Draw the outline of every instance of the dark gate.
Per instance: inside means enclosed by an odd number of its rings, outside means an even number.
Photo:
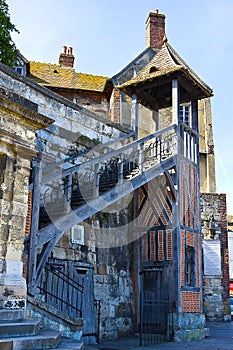
[[[142,276],[142,290],[140,294],[140,325],[139,323],[140,331],[140,346],[145,345],[157,344],[170,341],[172,340],[174,335],[173,328],[173,322],[174,302],[170,301],[168,296],[170,291],[163,287],[162,282],[162,269],[156,269],[158,270],[143,271]]]
[[[95,316],[94,303],[93,270],[90,264],[81,263],[68,260],[53,259],[49,259],[49,261],[46,265],[41,280],[39,287],[40,291],[44,296],[45,302],[73,318],[83,318],[84,322],[83,335],[84,343],[88,344],[95,343]]]

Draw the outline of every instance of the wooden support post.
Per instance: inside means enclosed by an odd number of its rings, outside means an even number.
[[[193,144],[194,156],[193,154],[194,162],[196,162],[196,164],[199,160],[199,136],[198,131],[199,133],[198,126],[198,100],[196,99],[191,101],[191,105],[192,123],[192,128],[197,134],[197,136],[193,136]]]
[[[159,111],[157,110],[153,111],[152,112],[152,118],[154,122],[155,128],[154,127],[155,132],[159,130]]]
[[[179,89],[179,84],[177,79],[173,79],[172,82],[172,124],[180,124],[179,115],[179,106],[180,102]]]
[[[192,124],[192,129],[196,132],[198,132],[198,100],[192,100],[191,104],[191,108]]]
[[[138,138],[138,106],[138,101],[137,96],[135,93],[132,97],[132,101],[131,118],[131,127],[133,131],[134,129],[135,135],[135,140],[139,139]]]
[[[123,103],[122,96],[122,92],[119,92],[120,96],[120,102],[119,100],[120,106],[120,117],[119,124],[122,125],[123,123]]]
[[[184,132],[183,127],[180,126],[179,110],[180,102],[180,92],[179,83],[177,79],[173,79],[172,82],[172,124],[174,124],[178,125],[178,130],[177,134],[178,138],[178,145],[177,150],[178,154],[183,155],[184,155],[185,150],[184,149]]]
[[[36,160],[33,160],[32,170],[33,184],[32,208],[31,219],[30,243],[29,258],[28,284],[28,290],[29,294],[35,295],[36,289],[36,275],[37,265],[36,267],[37,261],[37,250],[39,221],[40,201],[40,185],[41,175],[40,162]]]

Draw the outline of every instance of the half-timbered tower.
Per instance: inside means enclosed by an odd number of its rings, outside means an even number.
[[[130,96],[132,100],[132,118],[134,122],[136,138],[146,131],[142,129],[144,116],[143,109],[147,119],[151,116],[151,124],[158,135],[151,143],[156,145],[155,160],[160,150],[161,173],[152,180],[141,186],[137,193],[137,230],[141,230],[141,236],[137,245],[139,283],[137,297],[139,301],[138,308],[139,322],[142,333],[150,326],[151,311],[149,305],[154,302],[154,310],[157,310],[158,323],[162,327],[160,322],[162,306],[165,313],[172,310],[178,334],[178,325],[192,324],[194,328],[202,328],[204,321],[202,303],[200,213],[200,173],[199,150],[198,117],[198,100],[212,96],[212,91],[188,66],[168,43],[164,30],[164,16],[157,12],[150,14],[148,19],[149,25],[150,48],[155,49],[155,55],[144,67],[133,73],[130,79],[124,80],[128,71],[123,71],[117,77],[120,94]],[[155,31],[158,35],[153,37]]]

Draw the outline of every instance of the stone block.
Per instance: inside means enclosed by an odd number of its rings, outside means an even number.
[[[21,261],[13,260],[6,260],[6,274],[11,275],[17,275],[21,276],[22,275],[23,267],[23,263]]]

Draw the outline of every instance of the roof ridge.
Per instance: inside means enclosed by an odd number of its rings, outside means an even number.
[[[167,45],[171,55],[173,55],[179,62],[180,60],[180,65],[185,69],[189,71],[200,83],[208,89],[212,91],[212,90],[199,76],[186,62],[168,42]]]

